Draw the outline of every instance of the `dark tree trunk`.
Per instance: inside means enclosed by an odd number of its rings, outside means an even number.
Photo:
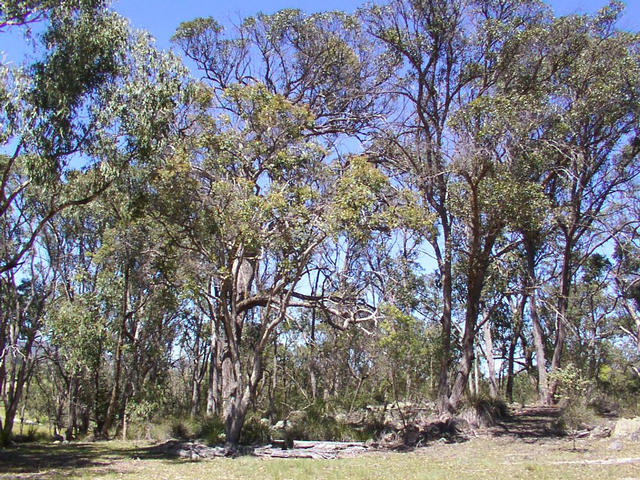
[[[100,435],[104,438],[108,438],[109,432],[114,422],[120,391],[120,386],[123,357],[123,342],[128,314],[129,304],[129,269],[127,266],[124,273],[124,285],[122,299],[121,322],[119,326],[116,344],[115,359],[113,374],[113,383],[105,417],[104,422],[100,431]]]
[[[561,362],[565,339],[566,339],[566,316],[568,308],[571,285],[571,263],[572,247],[571,242],[567,239],[563,254],[563,262],[560,280],[560,291],[557,303],[556,312],[556,330],[553,355],[551,363],[551,373],[555,372],[561,368]],[[558,380],[554,380],[549,387],[549,395],[550,399],[554,399],[558,386]]]
[[[441,359],[438,386],[438,408],[441,413],[449,410],[450,380],[449,382],[452,360],[451,346],[452,326],[452,300],[453,296],[452,277],[452,264],[450,240],[448,229],[443,229],[445,234],[445,251],[440,273],[441,277],[442,286],[441,290],[443,303],[443,310],[441,320]]]

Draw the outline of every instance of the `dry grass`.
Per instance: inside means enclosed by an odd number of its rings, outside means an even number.
[[[255,479],[299,480],[314,479],[351,479],[362,480],[385,479],[426,479],[433,480],[456,479],[474,480],[559,479],[640,479],[640,443],[626,443],[622,451],[614,452],[607,449],[612,440],[592,441],[579,441],[575,452],[569,439],[542,439],[532,442],[506,438],[478,438],[459,444],[436,444],[404,453],[369,453],[361,456],[336,460],[278,459],[261,459],[250,457],[196,461],[181,460],[159,456],[150,452],[146,445],[132,442],[100,442],[89,444],[33,446],[0,451],[0,479],[150,479],[154,480]],[[637,460],[630,463],[621,462],[629,457]],[[611,460],[606,464],[594,462],[599,460]]]

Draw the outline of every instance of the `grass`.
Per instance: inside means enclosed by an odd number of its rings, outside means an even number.
[[[640,458],[640,443],[626,443],[622,451],[614,452],[607,449],[612,440],[592,441],[579,440],[576,451],[572,449],[571,441],[564,439],[542,439],[532,444],[511,438],[477,438],[464,443],[447,445],[437,444],[404,453],[370,453],[357,457],[334,460],[237,458],[191,461],[159,456],[150,452],[146,445],[138,442],[99,442],[87,444],[21,446],[0,452],[0,479],[118,479],[131,480],[152,479],[156,480],[263,479],[283,480],[334,479],[374,480],[381,479],[431,480],[460,479],[470,480],[565,479],[640,479],[640,462],[604,465],[584,462],[590,460]]]

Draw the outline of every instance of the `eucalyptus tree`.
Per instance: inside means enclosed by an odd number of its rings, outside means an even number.
[[[34,254],[29,257],[29,269],[20,278],[16,275],[6,275],[1,283],[2,295],[2,331],[0,331],[0,346],[2,353],[0,357],[0,384],[2,395],[3,417],[0,421],[0,445],[5,445],[10,439],[18,407],[23,400],[23,394],[27,389],[39,358],[39,345],[41,341],[41,334],[47,305],[55,287],[55,274],[49,266]]]
[[[562,133],[549,141],[556,151],[558,168],[554,188],[554,220],[557,224],[561,263],[559,274],[559,288],[556,305],[556,324],[553,356],[551,360],[551,371],[560,369],[574,276],[577,270],[591,255],[599,242],[593,228],[603,215],[607,206],[619,192],[624,191],[638,174],[638,154],[640,150],[638,123],[640,64],[638,54],[638,35],[615,30],[615,23],[621,11],[622,4],[612,3],[593,18],[572,17],[558,21],[572,23],[574,55],[575,61],[558,75],[558,90],[554,92],[555,102],[559,109],[558,122],[562,127]],[[556,390],[552,384],[551,394]]]
[[[276,13],[248,18],[228,33],[211,17],[182,23],[173,38],[199,67],[221,117],[208,120],[199,127],[205,142],[194,149],[202,153],[192,161],[201,204],[188,210],[211,211],[207,222],[190,225],[191,247],[210,266],[195,283],[212,322],[212,335],[224,345],[220,362],[223,408],[229,442],[236,443],[248,406],[263,373],[262,356],[281,323],[298,309],[324,311],[323,318],[339,329],[373,318],[373,309],[363,302],[362,285],[349,268],[357,263],[355,243],[365,241],[366,234],[353,227],[376,200],[374,192],[383,188],[384,178],[367,160],[340,152],[335,159],[328,153],[342,137],[363,135],[382,111],[376,93],[386,76],[385,59],[376,57],[354,18],[340,12],[306,15],[296,10],[284,10]],[[248,364],[242,357],[246,344],[254,348]]]
[[[607,227],[610,207],[637,176],[638,135],[638,77],[637,34],[618,31],[615,27],[623,5],[614,1],[594,16],[570,16],[557,18],[538,29],[538,33],[529,44],[528,55],[520,57],[522,81],[533,86],[542,101],[538,110],[540,121],[529,148],[531,158],[529,176],[543,188],[551,209],[546,221],[537,228],[521,229],[526,258],[530,311],[536,354],[540,398],[545,404],[552,401],[557,382],[547,385],[547,370],[556,371],[561,365],[567,325],[573,322],[569,311],[573,286],[582,266],[612,235],[612,229]],[[556,284],[555,300],[543,299],[541,285]],[[553,313],[545,331],[541,315],[541,308]],[[551,359],[546,350],[548,335],[552,336],[553,346]]]
[[[350,291],[336,288],[326,290],[320,295],[310,292],[307,278],[318,275],[330,278],[329,267],[318,263],[327,244],[344,219],[339,202],[343,197],[335,179],[340,164],[327,164],[325,151],[305,134],[314,126],[313,116],[307,108],[294,104],[259,83],[245,86],[235,85],[227,88],[222,108],[214,101],[213,108],[195,123],[191,143],[184,152],[176,152],[176,158],[186,162],[179,172],[181,188],[176,188],[175,179],[169,179],[159,185],[163,192],[173,190],[174,195],[161,194],[159,198],[171,199],[173,210],[166,204],[164,221],[171,221],[173,234],[185,250],[184,264],[199,265],[196,269],[187,269],[188,280],[195,295],[211,307],[208,312],[221,347],[220,371],[222,408],[228,443],[237,444],[250,401],[255,398],[264,370],[264,352],[272,343],[276,330],[286,319],[295,317],[299,309],[314,308],[324,311],[342,328],[373,319],[374,310]],[[212,91],[201,85],[201,95],[213,101]],[[368,183],[361,179],[358,183],[368,188]]]
[[[39,247],[56,275],[57,281],[45,315],[45,324],[42,329],[43,341],[41,346],[44,365],[38,371],[37,376],[46,375],[48,379],[38,378],[38,385],[42,389],[49,385],[54,391],[41,392],[56,401],[52,409],[55,414],[57,428],[63,428],[65,439],[70,440],[78,433],[86,434],[89,427],[89,418],[98,418],[104,390],[104,359],[109,347],[100,309],[100,301],[98,295],[98,270],[92,260],[92,254],[100,248],[105,226],[94,213],[101,207],[94,203],[88,206],[76,207],[66,210],[51,220],[40,236]]]
[[[126,21],[106,8],[103,2],[3,2],[1,25],[4,29],[21,27],[38,20],[44,22],[42,34],[34,37],[37,41],[36,61],[30,65],[0,67],[2,112],[0,116],[0,223],[2,230],[2,242],[0,246],[0,272],[5,282],[25,268],[25,260],[50,221],[66,209],[88,204],[105,192],[132,164],[151,165],[158,157],[153,154],[165,148],[168,134],[174,125],[175,110],[184,70],[173,57],[155,50],[148,35],[131,31]],[[6,321],[0,328],[3,333],[7,329]]]
[[[439,397],[440,409],[455,409],[461,397],[471,368],[484,282],[489,264],[513,246],[497,244],[504,228],[528,221],[534,212],[530,210],[516,211],[524,203],[537,207],[538,189],[521,174],[525,160],[517,142],[528,136],[535,121],[525,113],[532,100],[525,94],[516,97],[509,88],[517,76],[514,65],[533,26],[545,20],[545,10],[539,2],[486,2],[433,0],[429,1],[396,1],[363,9],[360,14],[365,28],[387,55],[398,59],[399,64],[391,81],[394,105],[388,117],[388,124],[374,142],[380,161],[395,179],[417,192],[426,217],[433,222],[420,233],[430,246],[437,263],[442,307],[440,318],[442,333]],[[463,330],[461,363],[452,390],[450,380],[453,364],[454,264],[463,277]],[[494,208],[499,202],[503,210]]]
[[[240,25],[227,31],[214,18],[199,18],[181,24],[172,39],[181,47],[187,57],[194,61],[207,82],[214,90],[220,101],[224,102],[223,90],[235,84],[248,85],[259,82],[271,93],[277,93],[295,105],[304,105],[313,114],[314,124],[305,134],[329,138],[339,134],[361,135],[385,112],[378,93],[389,73],[390,59],[378,56],[367,37],[363,34],[358,20],[342,12],[330,12],[308,15],[299,10],[285,9],[271,15],[261,14],[244,19]]]
[[[616,221],[612,222],[615,230],[614,243],[612,277],[614,281],[617,307],[620,312],[617,319],[618,326],[624,337],[628,338],[636,354],[636,363],[633,367],[636,374],[640,378],[640,367],[636,364],[640,358],[640,267],[639,254],[640,250],[638,226],[639,216],[637,196],[637,188],[631,188],[621,197],[621,201],[624,206],[622,214],[618,215]]]

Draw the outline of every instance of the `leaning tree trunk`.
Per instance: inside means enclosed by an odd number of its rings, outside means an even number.
[[[31,356],[31,352],[34,340],[34,336],[32,333],[28,338],[22,353],[24,358],[20,355],[12,354],[14,358],[11,373],[8,377],[9,386],[5,385],[6,390],[5,409],[5,414],[4,423],[0,422],[0,446],[8,444],[13,428],[18,407],[21,400],[27,378],[27,374],[30,368]],[[18,359],[21,359],[17,367]]]
[[[478,310],[481,294],[484,275],[484,269],[478,265],[475,269],[473,265],[470,268],[465,316],[465,325],[461,347],[462,355],[458,372],[450,395],[448,401],[448,407],[450,412],[456,412],[462,398],[469,379],[475,357],[474,346],[477,327]]]

